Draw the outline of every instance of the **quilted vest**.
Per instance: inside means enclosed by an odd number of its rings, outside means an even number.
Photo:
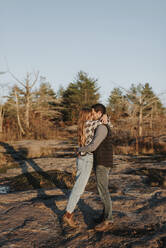
[[[109,126],[108,125],[104,125],[107,127],[108,131],[106,138],[105,138],[99,146],[94,153],[94,166],[101,165],[105,166],[106,167],[113,167],[113,149],[111,135],[111,130]]]

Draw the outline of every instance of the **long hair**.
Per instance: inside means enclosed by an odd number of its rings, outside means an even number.
[[[91,109],[85,108],[81,110],[79,114],[78,125],[78,142],[79,146],[84,146],[85,144],[86,139],[85,134],[85,123],[86,121],[91,119],[92,115]]]

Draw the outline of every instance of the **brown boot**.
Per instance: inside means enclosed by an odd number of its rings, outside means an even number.
[[[111,229],[112,225],[113,227],[113,222],[109,221],[110,220],[106,220],[96,226],[95,229],[95,230],[100,232],[104,232],[110,229]]]
[[[63,216],[63,221],[70,226],[70,227],[75,228],[77,227],[76,223],[73,219],[73,214],[72,214],[68,212],[66,212]]]

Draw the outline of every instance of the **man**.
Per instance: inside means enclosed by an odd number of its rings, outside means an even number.
[[[100,124],[96,129],[95,135],[92,141],[89,145],[79,148],[78,152],[94,152],[94,165],[96,176],[97,186],[99,194],[104,206],[102,218],[101,217],[102,222],[95,227],[96,232],[97,231],[105,231],[109,229],[112,225],[113,224],[112,209],[112,202],[110,196],[108,187],[109,175],[109,171],[110,169],[113,165],[113,151],[111,137],[111,131],[109,126],[104,124]],[[102,115],[106,113],[106,109],[104,105],[100,104],[96,104],[92,106],[92,111],[94,119],[100,119]]]

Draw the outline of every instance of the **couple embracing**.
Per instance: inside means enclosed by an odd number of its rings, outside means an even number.
[[[113,223],[112,210],[112,202],[110,196],[108,187],[109,177],[109,171],[113,164],[113,150],[112,145],[110,123],[106,114],[106,109],[104,105],[99,103],[92,106],[91,109],[81,109],[78,122],[78,134],[79,148],[77,154],[77,162],[76,160],[77,167],[76,180],[72,190],[67,204],[66,211],[63,217],[63,221],[71,227],[76,228],[77,225],[73,218],[73,213],[76,206],[79,200],[81,195],[84,191],[93,167],[94,168],[96,177],[97,187],[99,194],[103,204],[103,213],[96,221],[97,225],[95,227],[95,231],[105,231],[109,229]]]

